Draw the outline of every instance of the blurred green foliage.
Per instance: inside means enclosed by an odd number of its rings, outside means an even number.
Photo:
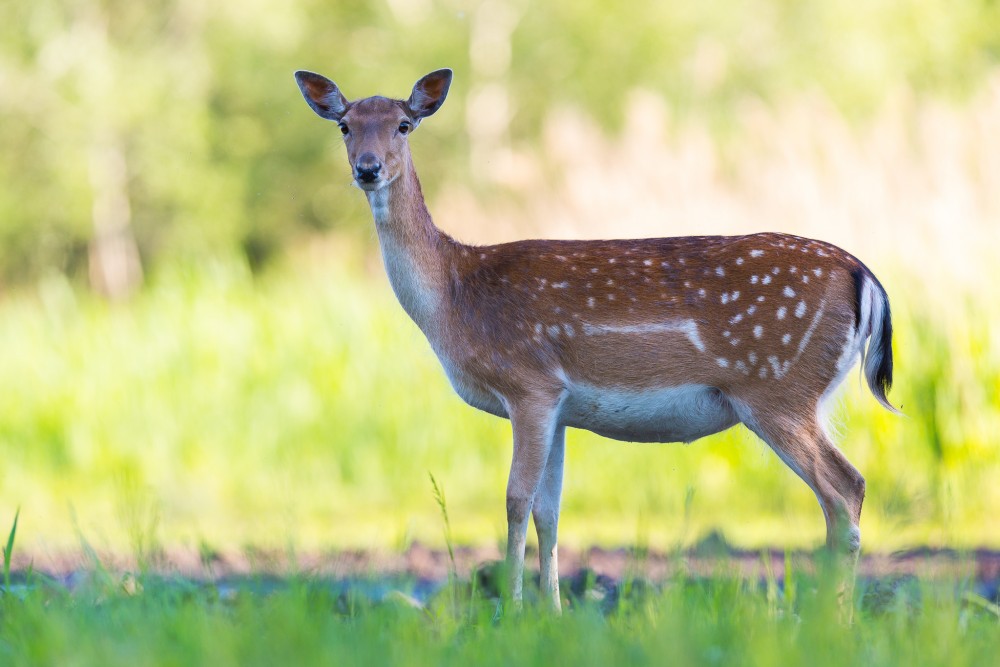
[[[107,304],[54,278],[42,284],[38,294],[9,300],[0,307],[0,374],[10,386],[0,404],[0,480],[7,522],[21,504],[20,545],[75,546],[73,518],[96,545],[118,550],[134,547],[135,538],[171,545],[342,547],[397,547],[416,539],[441,545],[441,520],[426,473],[430,470],[448,493],[450,521],[457,543],[486,543],[505,535],[504,492],[511,448],[509,423],[469,408],[455,395],[418,330],[395,304],[379,267],[371,272],[352,259],[360,253],[344,248],[254,281],[244,262],[217,263],[212,270],[164,272],[127,308]],[[891,396],[909,416],[900,419],[877,406],[854,374],[845,385],[842,448],[869,480],[862,524],[866,547],[882,549],[927,543],[957,545],[1000,544],[1000,525],[991,519],[1000,503],[995,435],[1000,429],[1000,353],[987,327],[931,327],[921,311],[908,309],[920,296],[903,292],[897,300],[897,385]],[[627,543],[637,539],[660,549],[695,540],[717,528],[738,544],[808,547],[823,541],[824,520],[812,492],[763,445],[741,427],[691,445],[627,445],[571,429],[561,534],[564,542],[578,545]],[[988,321],[997,321],[996,304],[969,304]],[[965,362],[965,348],[977,351]]]
[[[298,238],[363,219],[363,201],[347,192],[345,171],[331,167],[335,132],[326,140],[292,84],[291,71],[303,67],[329,74],[352,96],[384,93],[405,96],[415,78],[435,67],[450,66],[457,70],[455,92],[440,121],[421,130],[429,150],[422,174],[432,196],[443,182],[469,182],[468,141],[481,121],[465,105],[477,86],[499,81],[511,92],[506,112],[513,141],[535,142],[548,110],[560,104],[578,105],[610,127],[621,119],[620,98],[636,85],[664,95],[678,115],[698,117],[731,132],[732,109],[750,98],[773,102],[802,91],[820,91],[850,116],[876,108],[887,91],[900,87],[950,96],[969,93],[1000,60],[1000,4],[987,0],[881,0],[860,5],[832,1],[666,2],[552,1],[388,0],[339,2],[254,0],[205,3],[189,0],[132,3],[119,0],[18,0],[4,4],[0,43],[0,280],[7,284],[28,282],[52,272],[85,277],[102,201],[116,192],[102,177],[101,151],[111,149],[124,165],[126,218],[144,265],[208,259],[221,252],[241,252],[255,269]]]

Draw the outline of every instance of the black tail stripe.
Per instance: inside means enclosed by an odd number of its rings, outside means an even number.
[[[855,268],[850,272],[853,280],[855,293],[855,328],[856,332],[860,332],[860,328],[862,320],[862,312],[863,292],[864,282],[867,272],[863,265]]]
[[[875,380],[885,396],[891,388],[893,382],[892,319],[887,295],[880,286],[879,296],[883,301],[884,306],[882,310],[883,316],[880,339],[877,344],[881,352],[880,362],[875,374]]]

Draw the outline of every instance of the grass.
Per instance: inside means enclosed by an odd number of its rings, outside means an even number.
[[[326,582],[295,577],[266,593],[249,585],[223,590],[215,586],[146,577],[131,585],[87,583],[71,593],[59,587],[39,584],[21,598],[0,597],[0,661],[5,665],[117,665],[430,664],[694,664],[925,665],[990,665],[1000,647],[1000,626],[995,612],[962,603],[949,586],[912,586],[888,604],[859,612],[853,627],[839,623],[834,601],[816,592],[816,579],[795,574],[796,596],[767,595],[756,582],[727,577],[670,580],[662,589],[632,587],[639,593],[610,613],[578,598],[562,617],[549,616],[529,605],[522,615],[494,619],[490,600],[465,598],[463,610],[432,601],[419,609],[388,595],[380,602],[353,597]]]
[[[11,586],[11,570],[13,550],[16,537],[17,525],[20,513],[19,507],[15,514],[13,523],[5,546],[2,553],[3,557],[3,578],[5,590],[10,590]]]
[[[297,570],[279,577],[263,571],[240,579],[193,580],[143,569],[133,572],[114,571],[93,555],[91,567],[59,581],[30,569],[15,576],[14,585],[8,570],[0,596],[0,664],[85,666],[337,664],[366,665],[652,664],[841,665],[988,665],[1000,647],[1000,606],[977,595],[970,580],[907,580],[862,582],[858,589],[853,624],[847,624],[819,559],[818,575],[796,571],[786,555],[783,579],[777,580],[763,555],[764,579],[730,574],[723,556],[714,575],[693,577],[680,568],[661,585],[630,575],[609,587],[584,573],[563,582],[564,614],[558,617],[539,607],[539,597],[529,584],[524,612],[503,614],[494,593],[501,568],[483,569],[467,583],[451,573],[443,586],[417,594],[418,581],[402,579],[324,579]],[[433,492],[448,534],[447,511],[443,491],[431,475]],[[17,527],[15,519],[4,555],[9,564]]]

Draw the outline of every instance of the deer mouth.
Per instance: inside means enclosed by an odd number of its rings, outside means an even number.
[[[373,179],[366,179],[359,177],[355,177],[352,184],[364,191],[373,191],[378,190],[388,185],[389,180],[381,177],[377,177]]]

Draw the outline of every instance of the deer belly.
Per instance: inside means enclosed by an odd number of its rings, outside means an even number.
[[[722,431],[736,424],[739,420],[726,396],[717,388],[693,384],[639,391],[581,385],[572,386],[563,405],[560,421],[567,426],[589,430],[603,436],[619,440],[637,442],[691,442],[705,436]]]

